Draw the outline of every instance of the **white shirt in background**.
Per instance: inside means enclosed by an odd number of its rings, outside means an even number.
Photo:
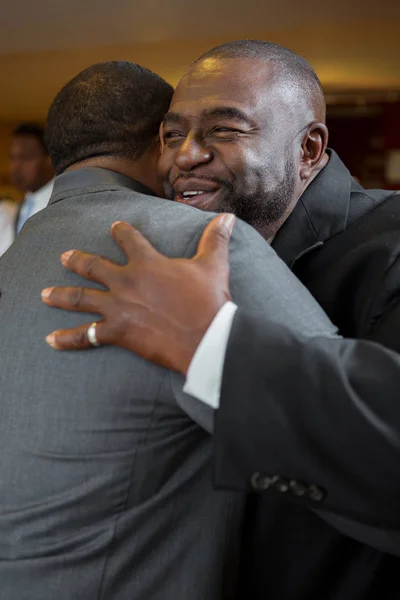
[[[8,200],[2,200],[0,203],[0,257],[5,252],[14,240],[15,230],[15,221],[19,206],[18,203]]]
[[[47,206],[48,203],[53,190],[54,179],[52,179],[40,189],[35,192],[27,193],[24,199],[18,219],[17,232],[19,233],[26,220]]]

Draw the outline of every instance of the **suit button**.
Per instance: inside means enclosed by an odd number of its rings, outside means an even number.
[[[260,472],[256,472],[252,475],[251,480],[251,484],[253,488],[257,491],[263,491],[269,488],[271,484],[271,480],[270,477]]]
[[[323,500],[325,496],[325,492],[319,487],[314,485],[310,485],[308,489],[308,495],[309,499],[315,502],[319,502]]]
[[[283,493],[287,492],[289,488],[289,484],[288,480],[283,477],[275,476],[274,475],[274,480],[273,485],[274,489],[275,489],[281,493]]]
[[[295,496],[301,497],[305,494],[307,490],[307,486],[303,483],[295,480],[291,480],[289,484],[290,490]]]

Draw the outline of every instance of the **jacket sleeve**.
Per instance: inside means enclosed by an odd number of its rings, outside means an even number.
[[[218,487],[241,490],[254,490],[266,494],[284,494],[316,511],[331,524],[349,535],[383,550],[400,554],[400,409],[400,356],[375,343],[351,340],[300,337],[284,326],[262,321],[240,309],[235,316],[226,354],[220,404],[215,423],[215,483]]]

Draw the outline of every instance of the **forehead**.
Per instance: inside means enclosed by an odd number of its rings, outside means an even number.
[[[25,152],[30,154],[39,155],[43,155],[44,154],[42,146],[39,140],[35,136],[29,135],[17,135],[12,138],[10,146],[10,152]]]
[[[180,82],[172,99],[170,110],[179,114],[183,117],[199,116],[203,111],[214,106],[229,106],[238,108],[255,118],[278,108],[279,100],[275,90],[273,67],[268,63],[255,59],[219,59],[209,58],[193,66]]]

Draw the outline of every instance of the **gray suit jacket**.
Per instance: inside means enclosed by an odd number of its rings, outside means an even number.
[[[112,221],[124,219],[139,227],[158,249],[171,256],[192,256],[210,214],[153,197],[138,183],[104,169],[89,169],[64,174],[57,179],[49,207],[28,221],[14,245],[0,260],[0,600],[179,600],[209,600],[232,597],[241,523],[242,495],[213,489],[210,477],[211,439],[179,406],[173,389],[179,389],[178,378],[121,349],[105,347],[85,352],[55,352],[46,345],[44,337],[56,328],[73,326],[89,321],[91,316],[47,308],[40,300],[40,289],[49,285],[81,285],[83,280],[63,268],[58,257],[71,247],[98,253],[118,262],[125,259],[108,232]],[[275,311],[278,318],[304,334],[326,334],[333,329],[306,292],[257,233],[243,223],[236,224],[231,246],[232,286],[234,301],[261,315]],[[298,295],[299,315],[285,304]]]

